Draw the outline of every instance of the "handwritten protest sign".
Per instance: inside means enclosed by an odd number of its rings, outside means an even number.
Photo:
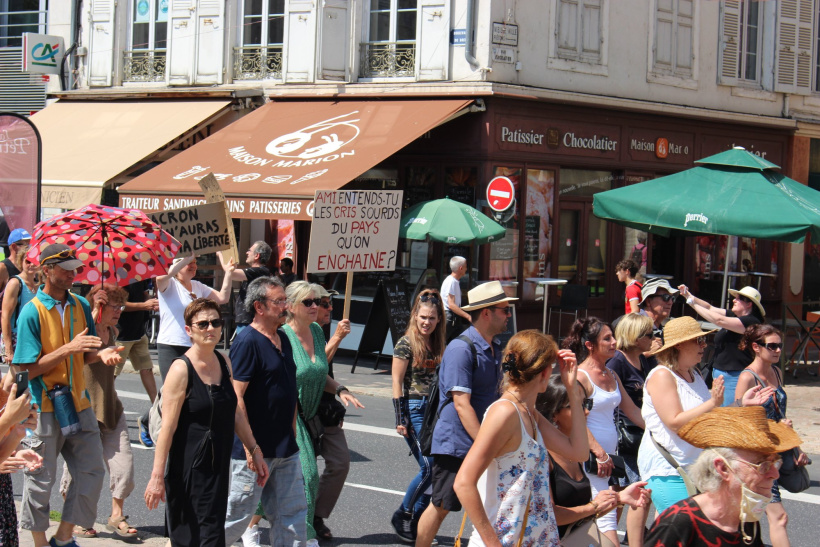
[[[238,249],[231,216],[224,193],[213,173],[209,173],[199,181],[199,185],[205,196],[207,203],[211,204],[216,203],[220,203],[224,210],[224,214],[230,246],[228,247],[229,251],[225,256],[229,259],[233,259],[235,264],[239,264]]]
[[[342,190],[338,191],[316,191],[307,268],[309,273],[384,271],[392,271],[396,268],[397,246],[402,204],[402,191],[389,191]]]
[[[228,230],[228,223],[225,213],[224,201],[219,203],[202,204],[187,208],[151,213],[150,218],[183,244],[178,253],[182,256],[189,255],[193,252],[199,255],[232,248]]]

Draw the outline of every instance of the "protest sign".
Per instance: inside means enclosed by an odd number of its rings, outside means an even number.
[[[402,191],[339,190],[335,191],[317,191],[315,195],[315,206],[311,232],[307,271],[311,273],[344,272],[393,271],[396,266],[398,236],[402,204]]]
[[[179,241],[182,245],[179,251],[179,256],[186,256],[194,253],[200,255],[232,248],[228,231],[229,222],[226,217],[225,212],[224,201],[216,203],[202,204],[187,208],[151,213],[150,218]]]
[[[224,253],[228,259],[232,258],[235,264],[239,265],[238,249],[233,224],[224,193],[213,173],[209,173],[199,181],[200,188],[203,190],[206,200],[209,204],[216,203],[220,203],[224,210],[224,216],[226,220],[227,231],[230,245],[228,253]]]

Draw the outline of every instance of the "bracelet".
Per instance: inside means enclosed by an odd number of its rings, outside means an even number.
[[[592,499],[589,503],[593,506],[594,513],[597,515],[599,505],[593,500]]]
[[[686,304],[692,306],[694,305],[694,298],[691,294],[686,300]]]
[[[400,397],[398,398],[394,398],[392,399],[394,410],[396,427],[403,426],[407,423],[405,420],[405,415],[410,413],[405,411],[407,406],[406,397]]]
[[[250,450],[250,457],[253,458],[254,454],[259,450],[260,450],[259,444],[257,443],[252,450],[251,452]]]
[[[342,391],[348,391],[349,393],[349,389],[343,385],[340,384],[336,387],[335,392],[336,396],[339,396]]]
[[[607,452],[606,456],[608,457],[602,461],[596,458],[596,462],[599,464],[604,464],[610,461],[610,456]]]

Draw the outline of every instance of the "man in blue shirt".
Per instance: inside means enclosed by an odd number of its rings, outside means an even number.
[[[254,280],[248,287],[244,303],[249,314],[253,316],[251,324],[238,335],[231,347],[230,356],[233,368],[233,383],[238,399],[238,410],[246,413],[257,444],[251,451],[261,450],[270,471],[270,477],[264,487],[259,487],[250,465],[252,454],[245,450],[239,439],[235,438],[232,456],[232,474],[226,522],[226,544],[231,545],[242,536],[246,546],[251,543],[253,531],[248,525],[260,500],[265,513],[271,524],[271,546],[300,546],[306,544],[306,523],[307,505],[298,448],[295,437],[297,402],[296,369],[288,339],[279,328],[286,320],[287,297],[281,281],[271,277],[262,277]]]
[[[450,511],[460,511],[462,507],[453,489],[453,482],[464,459],[478,433],[486,409],[498,398],[502,372],[500,367],[502,347],[495,337],[505,331],[511,311],[510,302],[518,299],[507,297],[499,281],[492,281],[478,286],[468,292],[469,305],[461,308],[471,314],[472,326],[464,332],[475,348],[475,362],[471,345],[460,339],[455,339],[446,347],[439,373],[440,406],[441,412],[433,435],[432,450],[434,460],[432,473],[433,489],[431,502],[421,517],[418,526],[416,546],[430,546],[444,519]]]

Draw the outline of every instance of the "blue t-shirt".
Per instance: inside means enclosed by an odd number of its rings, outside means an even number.
[[[639,355],[642,371],[638,370],[629,363],[624,354],[620,351],[616,351],[615,355],[607,361],[605,366],[617,374],[626,392],[635,405],[640,409],[642,408],[643,396],[643,389],[646,377],[651,370],[657,365],[657,359],[653,356],[647,358],[642,354]]]
[[[463,333],[475,344],[477,365],[474,367],[471,349],[468,344],[461,340],[455,339],[447,346],[443,356],[439,374],[439,405],[444,404],[451,392],[459,391],[471,394],[470,403],[475,411],[479,421],[482,421],[487,408],[498,399],[502,375],[500,364],[502,351],[500,343],[494,339],[491,347],[474,327],[470,327]],[[473,444],[473,440],[463,427],[453,403],[449,403],[442,410],[434,432],[431,453],[464,458]]]
[[[296,369],[289,340],[282,330],[278,331],[282,352],[266,337],[251,326],[238,334],[230,349],[234,380],[248,383],[244,396],[244,401],[253,434],[265,458],[286,458],[298,451],[293,429],[293,423],[297,401]],[[241,441],[235,436],[232,458],[245,460],[246,456]]]

